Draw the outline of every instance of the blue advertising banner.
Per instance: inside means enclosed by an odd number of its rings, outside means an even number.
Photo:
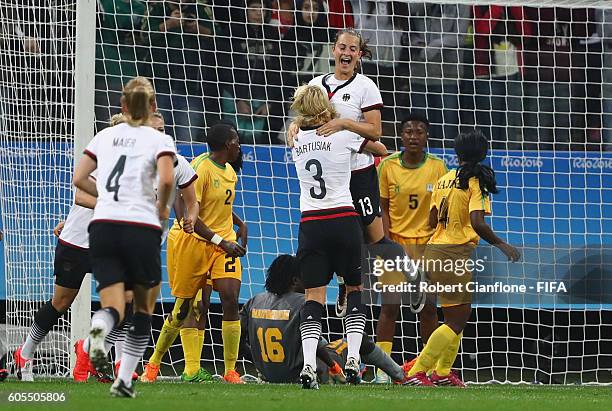
[[[496,173],[500,193],[493,197],[493,212],[490,222],[495,232],[516,246],[574,248],[612,244],[612,153],[586,152],[529,152],[496,150],[490,153],[489,161]],[[262,290],[266,268],[279,253],[292,253],[296,250],[299,219],[299,187],[289,149],[277,146],[243,146],[244,167],[240,175],[234,209],[249,225],[248,253],[243,262],[243,284],[241,301]],[[13,210],[2,209],[8,202],[0,201],[1,220],[11,236],[11,227],[28,226],[38,234],[32,238],[41,241],[41,249],[47,248],[44,258],[53,258],[47,246],[54,243],[50,230],[56,223],[54,216],[67,214],[72,195],[67,184],[71,176],[70,157],[71,149],[69,145],[58,144],[45,146],[39,143],[16,143],[12,146],[0,147],[0,162],[11,160],[19,167],[32,167],[27,179],[48,180],[56,190],[27,189],[28,181],[21,181],[26,188],[15,193],[6,189],[8,181],[0,182],[0,195],[17,195],[40,218],[27,222],[7,221],[19,218]],[[189,159],[205,151],[206,145],[179,145],[179,152]],[[435,154],[442,156],[450,169],[458,165],[452,150],[431,150]],[[516,268],[509,269],[508,276],[538,275],[536,270],[527,270],[519,264]],[[4,264],[0,255],[0,299],[6,299]],[[162,296],[167,299],[170,295],[168,288],[164,287]],[[53,204],[40,200],[41,196],[52,200]],[[541,303],[548,305],[556,305],[556,301]],[[330,301],[335,300],[335,295],[329,294]],[[488,301],[492,306],[496,301]]]

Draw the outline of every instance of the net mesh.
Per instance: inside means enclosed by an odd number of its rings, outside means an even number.
[[[40,304],[50,299],[53,289],[53,253],[55,241],[51,231],[59,220],[65,217],[71,202],[70,185],[73,157],[70,144],[73,129],[72,112],[75,20],[74,1],[57,1],[4,1],[0,3],[0,159],[0,208],[2,215],[4,262],[7,335],[9,348],[13,348],[24,340],[31,321]],[[69,316],[60,321],[59,325],[42,346],[39,355],[49,361],[38,361],[37,365],[41,373],[68,375]]]
[[[339,27],[355,26],[370,43],[374,59],[363,62],[362,71],[377,83],[383,96],[383,140],[390,150],[400,149],[396,123],[412,110],[426,114],[431,122],[429,146],[452,166],[457,165],[450,146],[458,131],[478,125],[492,140],[491,164],[496,171],[501,194],[494,196],[492,226],[504,239],[533,251],[537,262],[547,261],[543,249],[563,249],[571,256],[575,248],[599,250],[610,243],[612,166],[612,63],[612,11],[607,1],[511,1],[500,7],[492,2],[276,1],[159,2],[99,0],[97,14],[95,100],[96,130],[104,128],[112,114],[118,113],[121,86],[136,74],[152,78],[168,133],[174,136],[182,154],[190,159],[203,151],[206,128],[221,118],[236,123],[242,136],[245,164],[240,176],[235,209],[249,225],[249,251],[243,262],[242,302],[263,289],[265,267],[280,253],[294,253],[297,243],[299,192],[294,169],[283,143],[285,126],[292,119],[288,107],[294,87],[334,68],[330,43]],[[66,215],[71,202],[72,133],[75,1],[61,0],[2,1],[1,18],[3,52],[0,56],[0,205],[3,227],[9,348],[19,344],[38,306],[52,294],[53,226]],[[580,304],[522,296],[479,302],[467,327],[458,364],[465,378],[474,382],[610,382],[610,301],[602,298]],[[401,310],[393,352],[397,360],[409,359],[419,351],[417,318],[407,310]],[[215,373],[223,373],[219,309],[210,312],[203,362]],[[64,320],[52,340],[53,361],[39,361],[41,372],[67,374],[68,322]],[[506,281],[546,280],[540,269],[526,264],[507,272],[498,254],[494,268]],[[165,282],[152,332],[154,339],[173,300]],[[163,375],[178,376],[184,368],[181,353],[173,349],[164,361]],[[343,327],[331,314],[326,320],[326,331],[336,338]],[[336,290],[331,288],[327,300],[334,301]],[[377,319],[379,307],[373,306],[370,314]],[[253,371],[245,362],[242,371]],[[598,293],[607,298],[607,289]]]

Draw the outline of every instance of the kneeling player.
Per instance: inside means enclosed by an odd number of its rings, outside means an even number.
[[[250,299],[244,306],[240,314],[244,347],[250,356],[263,380],[274,383],[292,383],[298,381],[303,365],[302,345],[299,328],[301,311],[305,304],[304,288],[300,277],[297,259],[289,255],[280,255],[268,268],[265,285],[266,292],[258,294]],[[347,360],[347,340],[340,340],[330,343],[321,338],[317,347],[317,357],[320,361],[319,371],[323,374],[322,380],[332,379],[337,382],[346,382],[342,369]],[[383,370],[398,383],[403,383],[406,372],[368,338],[364,336],[360,349],[360,353],[365,362]]]

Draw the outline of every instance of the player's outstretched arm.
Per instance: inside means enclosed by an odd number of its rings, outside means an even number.
[[[246,224],[242,221],[240,217],[233,212],[232,211],[233,225],[238,226],[238,230],[237,235],[240,240],[240,245],[241,243],[242,247],[246,249],[248,240],[248,228]]]
[[[521,256],[520,252],[514,247],[506,243],[495,234],[486,222],[484,218],[485,212],[481,210],[475,210],[470,213],[470,222],[475,232],[482,238],[490,244],[500,249],[508,258],[508,260],[515,262],[519,260]]]
[[[97,198],[98,194],[97,192],[96,183],[90,178],[90,174],[97,168],[97,162],[90,157],[85,154],[80,160],[75,170],[73,177],[73,183],[75,187],[82,190],[86,193],[92,196]]]

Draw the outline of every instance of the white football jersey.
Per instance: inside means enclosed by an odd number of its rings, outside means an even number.
[[[164,155],[176,156],[176,149],[172,138],[148,126],[132,127],[127,122],[104,129],[94,137],[85,150],[85,154],[97,161],[97,185],[98,197],[92,221],[105,221],[123,223],[133,223],[157,228],[161,228],[156,206],[155,184],[157,176],[157,159]]]
[[[379,88],[372,80],[361,74],[357,73],[351,78],[347,80],[337,80],[332,72],[328,74],[318,76],[310,80],[309,85],[316,85],[322,88],[327,94],[330,100],[334,106],[340,118],[347,118],[358,122],[363,120],[363,113],[375,109],[382,109],[383,103]],[[351,170],[356,171],[366,168],[374,164],[374,160],[372,154],[368,152],[362,153],[353,153],[351,163]]]
[[[363,139],[355,133],[344,130],[327,137],[317,135],[315,129],[301,129],[298,133],[298,138],[292,150],[292,154],[300,184],[300,211],[327,210],[342,207],[354,208],[349,187],[351,175],[350,165],[352,153],[358,152],[362,145]]]
[[[66,219],[61,233],[59,237],[59,241],[64,244],[73,247],[85,249],[89,248],[88,226],[93,216],[94,210],[73,204]]]
[[[174,169],[175,190],[173,192],[169,201],[169,206],[172,206],[179,190],[189,187],[198,177],[195,171],[187,160],[182,155],[176,154],[177,160]],[[162,239],[162,243],[166,240],[170,225],[170,224],[163,225]]]

